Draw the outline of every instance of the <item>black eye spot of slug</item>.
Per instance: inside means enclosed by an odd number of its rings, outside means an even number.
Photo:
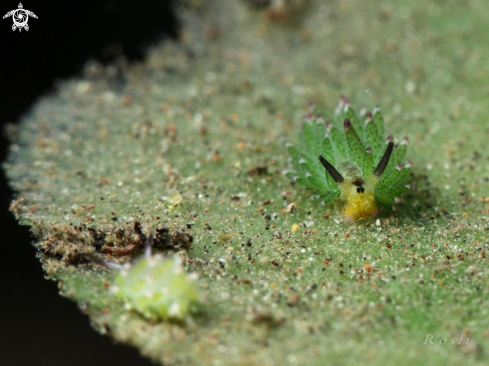
[[[356,189],[357,193],[364,193],[365,190],[364,187],[359,187]]]

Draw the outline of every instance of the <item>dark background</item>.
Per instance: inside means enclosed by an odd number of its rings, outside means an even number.
[[[39,96],[55,92],[54,86],[57,79],[69,78],[79,75],[85,62],[91,58],[107,64],[115,59],[120,51],[132,62],[143,59],[146,48],[164,38],[177,38],[178,26],[172,7],[172,0],[76,1],[21,0],[24,8],[34,12],[39,18],[29,18],[29,31],[12,31],[12,18],[0,19],[0,119],[2,130],[5,123],[17,123]],[[33,240],[28,227],[19,226],[8,208],[14,194],[7,183],[2,169],[0,177],[0,365],[58,366],[99,365],[103,366],[152,365],[150,361],[142,358],[136,349],[114,344],[111,338],[99,335],[90,326],[88,317],[82,314],[75,303],[59,296],[56,282],[45,280],[40,263],[31,244]],[[0,0],[0,17],[17,8],[19,0]],[[4,161],[7,154],[8,140],[0,133],[0,161]]]

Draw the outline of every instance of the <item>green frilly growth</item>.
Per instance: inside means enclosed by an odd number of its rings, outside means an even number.
[[[411,167],[411,163],[402,164],[406,151],[408,140],[406,136],[398,145],[393,145],[393,136],[384,137],[384,121],[379,108],[375,108],[372,114],[363,107],[357,115],[343,96],[331,119],[327,119],[313,107],[305,118],[300,136],[300,143],[296,145],[288,144],[287,149],[293,170],[286,173],[288,177],[310,189],[317,191],[317,198],[328,204],[336,199],[345,200],[349,198],[343,182],[347,181],[358,187],[357,192],[364,193],[363,185],[371,185],[376,202],[380,205],[389,207],[400,201],[400,196],[410,188],[406,183]],[[322,156],[331,166],[330,172],[317,156]]]
[[[129,308],[133,308],[147,318],[164,320],[171,318],[185,320],[198,304],[198,295],[192,283],[193,277],[188,275],[182,267],[180,257],[176,256],[164,258],[160,254],[152,257],[139,259],[135,264],[123,268],[116,276],[114,285],[111,289],[118,296],[125,300]]]
[[[111,290],[115,295],[123,299],[126,304],[126,308],[135,310],[145,317],[151,320],[163,320],[172,319],[184,321],[189,317],[192,312],[196,311],[199,303],[199,296],[192,282],[197,278],[195,274],[187,274],[182,265],[182,258],[177,255],[165,257],[159,253],[155,255],[151,255],[154,236],[150,233],[145,250],[145,255],[134,262],[121,265],[111,262],[101,261],[100,264],[118,271]]]

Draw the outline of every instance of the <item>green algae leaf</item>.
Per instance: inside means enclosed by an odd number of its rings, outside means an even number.
[[[375,169],[374,161],[373,160],[372,151],[371,147],[368,147],[365,152],[363,158],[362,171],[364,176],[368,176],[367,177],[371,175]]]
[[[401,5],[353,1],[215,1],[187,1],[187,10],[180,10],[184,32],[180,43],[165,42],[149,51],[146,62],[128,67],[118,89],[103,73],[63,82],[56,94],[42,98],[22,121],[5,168],[17,195],[10,208],[21,223],[30,225],[37,238],[35,245],[47,276],[59,282],[61,294],[78,303],[97,331],[139,348],[142,354],[163,365],[415,365],[486,365],[488,361],[489,304],[487,250],[489,168],[486,162],[487,69],[489,34],[486,29],[489,10],[485,1],[456,2],[406,1]],[[397,213],[352,224],[343,223],[332,206],[324,206],[283,173],[290,168],[283,143],[300,141],[301,116],[308,113],[309,101],[328,109],[345,92],[359,105],[381,104],[385,111],[385,130],[396,136],[407,133],[417,144],[408,154],[417,163],[409,180],[414,183]],[[122,264],[138,260],[150,232],[155,233],[154,252],[168,257],[177,253],[182,259],[182,271],[200,274],[194,282],[202,306],[183,321],[155,320],[125,306],[125,300],[111,291],[117,273],[97,264],[100,259]],[[374,110],[371,130],[361,113],[353,123],[360,136],[368,141],[370,135],[384,136],[384,122]],[[346,160],[346,141],[338,126],[325,125],[337,154]],[[312,124],[314,147],[330,151],[316,139],[323,129]],[[320,196],[328,204],[340,194],[338,190]],[[372,146],[374,163],[379,161],[383,146]],[[397,197],[378,192],[384,203],[393,204]],[[395,186],[411,172],[402,168]],[[402,144],[394,156],[404,159]]]
[[[332,164],[335,164],[335,162],[331,140],[328,138],[323,138],[323,142],[321,152],[320,154],[327,160]]]
[[[367,113],[367,117],[365,123],[365,130],[366,144],[371,147],[373,152],[375,152],[375,160],[378,161],[378,156],[377,158],[378,153],[381,149],[382,146],[380,142],[385,137],[379,133],[375,120],[372,117],[370,113]]]
[[[384,174],[377,184],[376,189],[383,190],[389,190],[394,184],[398,180],[402,166],[401,169],[396,168],[391,170],[391,171],[386,174]]]
[[[363,163],[363,158],[366,147],[365,147],[351,124],[350,120],[346,120],[350,123],[348,129],[345,124],[345,139],[346,137],[348,155],[349,159],[357,164],[358,167],[362,167]]]
[[[318,188],[323,190],[328,191],[330,190],[326,180],[319,179],[311,175],[309,175],[308,174],[307,179],[313,187],[318,187]]]
[[[321,119],[323,118],[319,118],[316,122],[314,128],[315,126],[315,143],[316,147],[315,150],[319,152],[322,152],[325,147],[324,144],[324,137],[326,133],[326,128],[324,120]]]
[[[303,124],[302,133],[302,145],[305,146],[316,146],[317,145],[316,141],[317,139],[315,135],[315,131],[311,125],[311,124],[307,122]]]
[[[362,139],[364,138],[364,129],[354,110],[350,107],[349,106],[347,110],[345,113],[345,118],[349,119],[350,122],[353,127],[354,130],[358,136]]]
[[[336,161],[342,161],[346,160],[347,154],[347,145],[345,137],[345,134],[340,131],[339,129],[334,126],[329,130],[330,137],[336,153],[335,152]]]

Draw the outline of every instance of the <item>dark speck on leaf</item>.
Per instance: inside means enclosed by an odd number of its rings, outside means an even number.
[[[267,166],[257,166],[255,167],[250,169],[248,173],[251,177],[258,176],[263,176],[267,174],[268,172]]]
[[[111,220],[116,221],[118,220],[118,218],[114,216],[115,217],[111,217]]]

